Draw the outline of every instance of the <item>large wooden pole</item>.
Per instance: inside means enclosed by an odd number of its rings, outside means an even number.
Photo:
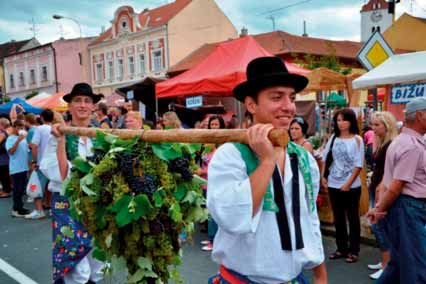
[[[209,129],[181,129],[159,130],[141,130],[119,129],[109,129],[91,128],[75,127],[61,126],[58,130],[64,134],[71,134],[89,137],[95,137],[97,131],[99,131],[115,135],[122,139],[132,139],[136,136],[139,136],[141,140],[152,143],[171,142],[194,143],[203,143],[222,144],[226,142],[237,142],[245,144],[248,144],[248,137],[246,129],[219,129],[215,130]],[[289,140],[288,131],[284,129],[272,129],[268,136],[274,146],[285,147],[288,143]]]

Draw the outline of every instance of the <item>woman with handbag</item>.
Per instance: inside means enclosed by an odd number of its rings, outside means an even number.
[[[336,234],[336,240],[337,250],[328,257],[331,259],[346,258],[346,262],[353,263],[357,261],[359,252],[360,242],[360,230],[359,207],[361,192],[361,183],[359,175],[363,167],[364,157],[364,147],[362,139],[359,135],[359,130],[355,113],[351,109],[347,108],[337,112],[334,116],[334,134],[327,144],[323,153],[323,160],[325,164],[322,181],[323,187],[328,187],[329,195],[333,211]],[[346,216],[349,223],[349,235],[348,233],[346,223]]]

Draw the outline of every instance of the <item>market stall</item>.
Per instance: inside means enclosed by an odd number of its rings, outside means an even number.
[[[57,93],[55,94],[50,96],[46,98],[37,99],[37,100],[33,102],[33,105],[37,107],[44,108],[48,108],[56,111],[63,112],[67,110],[68,110],[68,105],[62,98],[64,95],[64,93]]]
[[[398,120],[404,120],[403,111],[407,102],[416,97],[426,96],[426,51],[418,52],[396,55],[392,56],[377,67],[353,81],[353,89],[367,89],[379,87],[386,88],[384,99],[384,109],[393,113]]]
[[[219,105],[221,102],[225,107],[225,111],[231,111],[242,116],[240,107],[235,99],[232,98],[232,91],[235,86],[246,80],[246,69],[249,62],[257,57],[274,56],[262,47],[250,36],[246,36],[241,38],[229,41],[219,44],[213,52],[197,65],[185,72],[177,76],[163,82],[156,84],[156,96],[158,99],[186,97],[186,101],[181,99],[181,104],[194,108],[204,106],[208,101],[211,106],[214,101]],[[310,71],[294,64],[286,62],[285,63],[290,73],[306,74]]]
[[[200,63],[187,71],[177,76],[156,85],[156,95],[158,99],[171,97],[196,95],[198,94],[209,95],[232,96],[232,91],[234,87],[246,79],[246,68],[249,62],[257,57],[268,56],[274,56],[262,47],[250,36],[246,36],[238,39],[219,44],[213,52]],[[309,70],[299,67],[296,65],[286,62],[286,66],[290,73],[303,74],[309,73]]]
[[[22,106],[24,108],[25,112],[39,114],[43,111],[43,109],[32,105],[28,103],[27,102],[27,101],[21,98],[16,98],[11,101],[7,103],[0,106],[0,114],[3,115],[9,115],[10,112],[14,104],[18,104]],[[19,109],[16,110],[19,112]]]

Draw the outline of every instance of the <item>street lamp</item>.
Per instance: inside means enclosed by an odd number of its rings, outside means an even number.
[[[82,70],[83,80],[85,83],[86,79],[86,71],[84,65],[84,54],[82,36],[82,31],[80,23],[75,19],[70,17],[63,16],[61,15],[56,14],[52,16],[53,19],[58,20],[63,19],[67,19],[72,21],[77,24],[77,25],[79,29],[80,48],[81,54],[81,60]]]

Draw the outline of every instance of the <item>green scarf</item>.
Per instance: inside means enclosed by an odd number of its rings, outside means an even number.
[[[301,171],[304,181],[306,190],[308,194],[308,199],[310,212],[314,212],[315,210],[314,187],[313,189],[312,177],[310,171],[310,167],[308,153],[304,148],[300,146],[293,142],[289,142],[287,146],[287,152],[290,154],[296,154],[298,158],[299,163],[299,170]],[[256,155],[247,145],[238,143],[232,143],[240,152],[246,164],[247,170],[247,174],[250,176],[253,171],[258,167],[259,161]],[[272,189],[271,183],[269,183],[263,200],[263,210],[266,211],[278,212],[278,208],[275,202],[273,197],[271,187]],[[292,174],[298,174],[297,172]]]
[[[65,134],[66,148],[67,159],[72,162],[75,158],[79,156],[78,150],[79,144],[79,140],[80,136],[71,134]]]

